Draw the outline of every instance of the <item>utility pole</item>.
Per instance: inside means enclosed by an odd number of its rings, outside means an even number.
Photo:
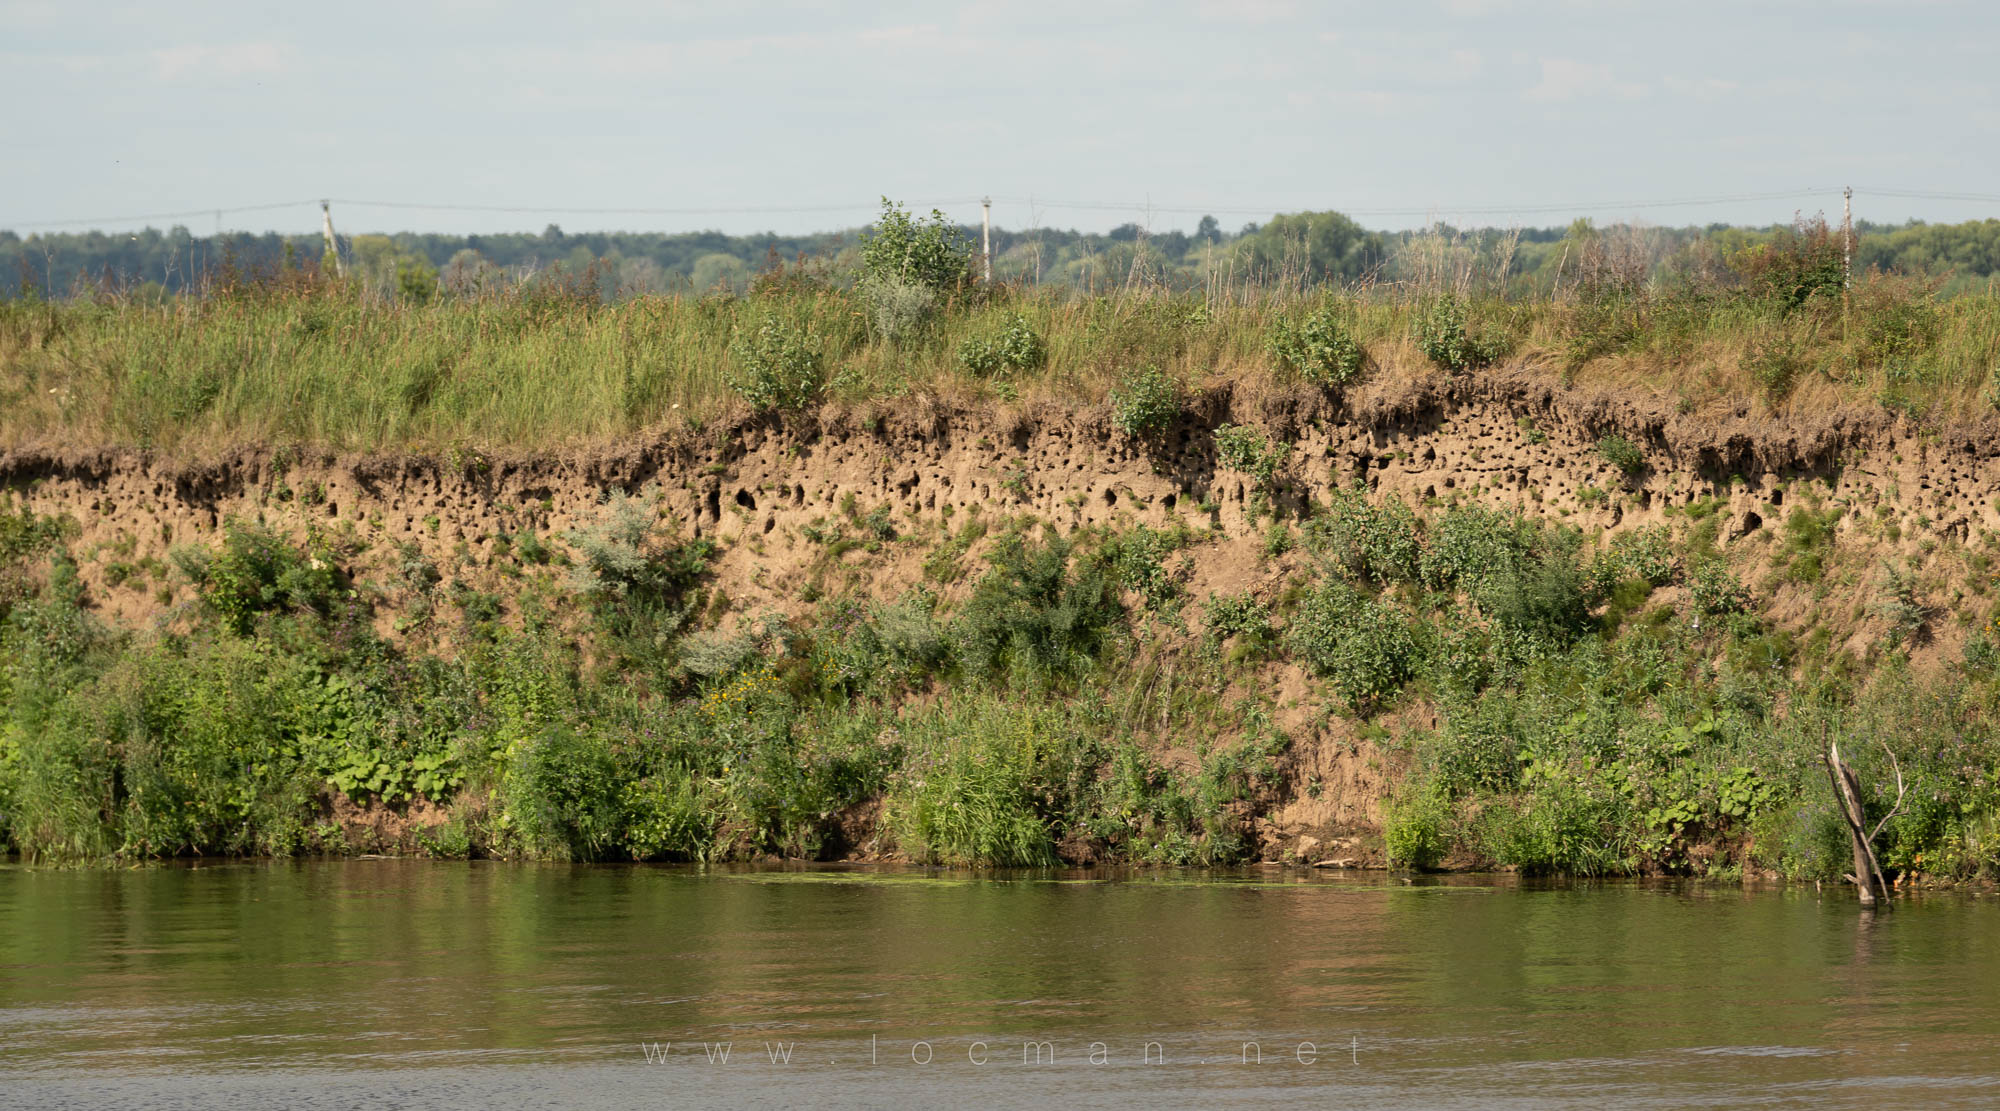
[[[335,277],[343,276],[337,245],[337,241],[330,214],[330,201],[322,199],[323,221],[323,233],[326,255],[331,258]]]
[[[993,281],[992,261],[991,224],[990,216],[991,197],[987,196],[982,198],[984,280],[989,286]]]
[[[1843,340],[1845,339],[1851,286],[1851,266],[1853,243],[1852,204],[1852,187],[1844,187],[1843,196]]]

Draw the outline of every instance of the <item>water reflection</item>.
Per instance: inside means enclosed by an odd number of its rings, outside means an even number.
[[[296,1102],[392,1092],[426,1077],[482,1106],[568,1078],[606,1107],[657,1101],[663,1066],[680,1090],[716,1101],[911,1102],[1083,1094],[1102,1101],[1147,1103],[1195,1092],[1253,1102],[1327,1097],[1358,1104],[1562,1106],[1596,1100],[1732,1105],[1745,1097],[1898,1106],[1976,1105],[2000,1095],[2000,917],[1989,898],[1933,897],[1865,918],[1851,903],[1812,892],[1634,884],[1529,887],[1491,878],[1420,881],[1282,873],[966,874],[351,861],[105,871],[0,870],[0,1061],[13,1093],[100,1103]],[[1027,1088],[994,1080],[990,1069],[1019,1059],[1024,1043],[1055,1057]],[[723,1066],[705,1056],[725,1042],[744,1055]],[[640,1043],[672,1047],[649,1066]],[[1140,1063],[1149,1043],[1169,1064]]]

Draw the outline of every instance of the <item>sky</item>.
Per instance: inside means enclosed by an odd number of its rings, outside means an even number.
[[[1230,229],[1281,211],[1341,209],[1369,227],[1563,225],[1575,216],[1662,224],[1775,222],[1823,211],[1838,219],[1842,186],[1854,187],[1857,219],[1951,221],[2000,215],[2000,8],[1993,0],[1601,3],[1488,0],[1134,3],[423,3],[0,2],[1,226],[23,233],[184,224],[193,229],[316,231],[325,197],[342,232],[565,230],[809,232],[864,224],[884,195],[974,223],[985,195],[999,227],[1191,229],[1205,212]]]

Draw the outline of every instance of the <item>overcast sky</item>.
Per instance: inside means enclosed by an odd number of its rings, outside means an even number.
[[[863,223],[882,193],[975,221],[981,194],[995,197],[995,223],[1104,229],[1128,221],[1189,230],[1204,211],[1231,228],[1280,210],[1340,208],[1373,227],[1409,227],[1434,216],[1463,224],[1560,224],[1577,215],[1665,224],[1782,221],[1798,209],[1838,216],[1842,185],[1855,186],[1858,217],[1881,220],[2000,217],[2000,3],[1952,3],[1419,0],[1363,2],[758,4],[588,3],[108,3],[0,1],[0,227],[334,198],[341,231],[606,229],[806,232]],[[223,213],[223,227],[312,231],[317,204]],[[516,212],[381,208],[356,201],[524,209]],[[1884,195],[1889,191],[1992,195],[1963,201]],[[139,221],[213,230],[214,216]],[[1657,203],[1735,197],[1712,205]]]

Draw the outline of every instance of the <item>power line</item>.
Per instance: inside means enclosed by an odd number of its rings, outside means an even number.
[[[113,224],[143,221],[188,218],[223,215],[245,212],[264,211],[317,204],[317,200],[301,200],[217,208],[213,207],[191,210],[130,215],[15,222],[10,226],[27,228],[40,227],[69,226],[88,224]]]
[[[855,213],[873,210],[873,203],[842,204],[643,207],[453,203],[335,198],[332,203],[361,208],[449,213],[483,213],[550,216],[586,215],[659,216],[701,216],[816,213]],[[1431,206],[1398,208],[1338,208],[1349,217],[1480,217],[1680,208],[1832,196],[1831,189],[1804,188],[1764,192],[1747,192],[1649,200],[1542,203],[1519,205]],[[1007,203],[1033,209],[1187,215],[1267,216],[1300,209],[1299,205],[1205,206],[1036,198],[1010,198]],[[29,228],[119,224],[215,216],[313,206],[318,199],[128,215],[15,222],[12,227]],[[1891,198],[1990,203],[2000,203],[2000,195],[1974,193],[1866,187],[1854,190],[1857,194]],[[914,203],[916,209],[975,205],[981,199],[971,197]]]
[[[451,212],[486,212],[512,214],[564,215],[571,214],[604,215],[716,215],[739,214],[784,214],[802,212],[848,212],[874,209],[875,204],[733,206],[729,207],[595,207],[573,206],[521,206],[466,204],[442,204],[333,198],[333,203],[358,207]],[[972,204],[979,203],[977,198],[917,203],[914,207]]]
[[[1339,208],[1342,214],[1350,216],[1423,216],[1449,212],[1462,215],[1500,215],[1684,207],[1808,197],[1829,194],[1830,190],[1808,189],[1771,192],[1730,194],[1705,197],[1646,201],[1545,203],[1515,206],[1480,206],[1458,207],[1437,205],[1421,208]],[[1035,197],[1033,207],[1072,210],[1147,212],[1177,214],[1242,215],[1267,215],[1298,210],[1298,206],[1176,207],[1153,204],[1047,200]],[[1017,198],[1010,203],[1026,205],[1028,200]]]
[[[1988,194],[1887,189],[1868,187],[1857,187],[1856,193],[1895,198],[2000,203],[2000,194]]]

